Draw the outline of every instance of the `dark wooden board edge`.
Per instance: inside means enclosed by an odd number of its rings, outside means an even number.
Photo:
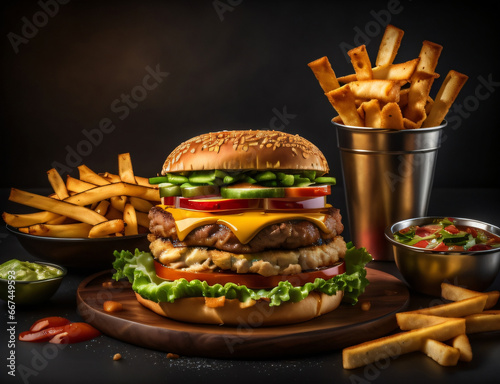
[[[84,319],[107,335],[122,341],[148,348],[188,356],[195,356],[217,358],[275,358],[304,356],[336,350],[382,336],[392,331],[397,327],[395,313],[404,310],[409,304],[409,292],[405,285],[397,278],[384,272],[367,268],[370,284],[364,294],[360,297],[360,301],[370,301],[371,309],[363,312],[360,305],[343,304],[335,311],[304,323],[271,327],[256,327],[252,324],[243,324],[237,327],[184,323],[162,317],[147,309],[138,303],[129,283],[124,281],[110,283],[112,271],[103,271],[90,276],[81,283],[77,291],[78,311]],[[115,300],[121,302],[126,310],[121,312],[109,313],[103,312],[102,305],[105,300]]]

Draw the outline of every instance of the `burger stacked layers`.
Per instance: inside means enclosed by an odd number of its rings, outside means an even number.
[[[150,252],[115,252],[115,279],[128,277],[140,303],[159,314],[176,320],[199,323],[239,325],[275,325],[305,321],[334,310],[342,300],[354,303],[367,286],[365,264],[372,259],[366,250],[347,246],[341,235],[343,228],[339,211],[325,202],[335,178],[327,176],[328,165],[323,155],[316,146],[299,136],[273,131],[225,131],[197,136],[178,146],[166,159],[160,176],[150,180],[159,185],[162,204],[150,210]]]

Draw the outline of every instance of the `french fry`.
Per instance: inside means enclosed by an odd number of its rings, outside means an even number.
[[[419,61],[420,61],[420,58],[416,58],[406,62],[379,67],[375,67],[372,71],[373,79],[383,79],[397,81],[408,82],[411,78],[415,71]]]
[[[423,123],[423,127],[430,127],[437,126],[441,124],[460,91],[469,77],[453,70],[450,70],[440,88],[432,106],[429,114]]]
[[[399,328],[404,331],[428,327],[434,325],[441,324],[449,319],[446,317],[420,314],[414,313],[402,312],[396,314],[396,318]]]
[[[82,206],[88,205],[105,199],[108,199],[114,196],[133,196],[142,198],[151,201],[159,201],[159,190],[135,184],[130,184],[122,182],[117,183],[112,183],[96,187],[86,191],[73,195],[63,201]]]
[[[327,57],[325,56],[307,64],[313,72],[321,87],[324,93],[326,93],[335,89],[339,88],[339,83]]]
[[[387,66],[375,67],[372,68],[372,79],[389,80],[407,82],[411,80],[411,78],[415,71],[420,58],[416,58],[405,62],[396,64],[392,64]],[[345,84],[354,81],[358,80],[356,73],[344,76],[338,78],[339,83]]]
[[[137,184],[134,176],[130,153],[123,153],[118,155],[118,164],[119,174],[121,181],[132,184]]]
[[[110,204],[111,203],[107,200],[101,200],[94,209],[96,212],[104,216],[107,214]]]
[[[52,212],[44,211],[32,213],[24,214],[12,214],[5,212],[2,213],[2,218],[5,222],[7,224],[13,227],[19,228],[20,227],[24,227],[40,223],[45,223],[64,216]]]
[[[23,228],[19,228],[20,231],[33,235],[47,237],[70,238],[84,238],[88,236],[90,230],[93,226],[89,224],[85,223],[75,223],[73,224],[59,224],[55,225],[49,224],[38,224]]]
[[[468,338],[466,334],[462,334],[452,339],[451,344],[454,348],[456,348],[460,351],[460,355],[459,360],[462,361],[468,362],[472,361],[473,353],[472,354],[472,349]],[[467,323],[466,326],[467,328]]]
[[[399,105],[395,102],[391,102],[386,104],[385,104],[380,113],[380,126],[381,128],[401,130],[404,129],[404,123],[402,114]]]
[[[80,180],[97,185],[103,186],[102,185],[110,184],[110,182],[101,176],[96,173],[85,165],[82,165],[78,166]]]
[[[125,206],[127,202],[127,197],[125,196],[113,196],[109,198],[111,205],[112,206],[119,211],[122,212],[124,211]]]
[[[354,95],[351,91],[349,84],[328,92],[326,94],[330,102],[337,112],[345,125],[354,126],[365,126],[357,111]]]
[[[404,31],[392,25],[388,24],[384,32],[379,48],[375,64],[378,66],[386,66],[392,64],[396,56],[400,46],[404,33]]]
[[[94,225],[107,220],[105,217],[92,210],[85,207],[72,204],[64,200],[58,200],[24,191],[12,188],[10,193],[9,200],[15,202],[35,208],[52,212],[75,219],[82,222]],[[71,199],[72,197],[67,198]]]
[[[500,296],[500,291],[479,292],[450,284],[446,283],[441,283],[441,295],[444,299],[452,301],[458,301],[466,299],[483,294],[487,295],[487,300],[484,309],[489,309],[495,306]]]
[[[370,99],[378,99],[381,103],[395,102],[399,101],[400,86],[398,82],[387,80],[368,80],[364,81],[354,81],[348,84],[351,91],[355,98],[367,100]],[[346,87],[347,85],[342,86]]]
[[[132,196],[129,199],[130,202],[137,211],[145,212],[149,212],[152,207],[153,209],[153,204],[150,202],[146,200]]]
[[[114,235],[114,234],[123,232],[125,227],[124,221],[121,219],[114,219],[94,225],[90,230],[88,236],[90,238],[96,238],[105,237],[110,235]]]
[[[47,172],[49,182],[51,185],[54,191],[60,200],[62,200],[68,197],[69,197],[68,191],[65,184],[57,170],[53,168],[48,171]]]
[[[136,212],[136,216],[138,224],[139,225],[145,228],[149,228],[149,221],[148,214],[143,212],[137,211]]]
[[[444,341],[465,333],[465,319],[453,318],[449,318],[446,322],[424,328],[398,333],[354,346],[350,347],[344,349],[342,355],[344,369],[351,369],[363,366],[385,358],[393,357],[412,352],[422,350],[424,344],[427,339],[433,339],[439,341]]]
[[[462,317],[477,313],[482,312],[486,303],[487,295],[479,295],[470,298],[455,302],[438,305],[431,307],[416,310],[407,312],[405,313],[413,313],[429,315],[448,317]]]
[[[381,113],[380,104],[377,99],[370,99],[372,100],[362,103],[361,108],[363,109],[365,125],[369,127],[377,128],[381,128]]]
[[[408,104],[403,112],[405,117],[415,122],[420,121],[424,122],[425,116],[425,107],[430,90],[436,76],[435,71],[439,57],[443,48],[441,45],[428,41],[424,41],[419,55],[420,59],[411,81],[410,89],[408,99]]]
[[[136,235],[138,234],[138,225],[136,213],[135,209],[132,204],[126,204],[124,207],[123,216],[123,220],[125,223],[125,230],[124,234],[125,236]]]
[[[479,313],[472,314],[465,317],[466,323],[466,333],[469,334],[483,332],[492,331],[496,331],[500,330],[500,311],[489,310]]]
[[[422,350],[427,356],[431,358],[439,364],[443,366],[456,366],[460,357],[460,350],[456,348],[435,340],[431,339],[427,339],[424,344]]]
[[[371,80],[373,77],[372,73],[372,69],[369,57],[365,45],[361,45],[348,51],[348,55],[350,56],[352,65],[355,71],[357,81],[364,80]]]
[[[68,191],[79,193],[95,187],[96,187],[96,184],[89,183],[72,177],[71,176],[67,176],[66,183],[66,187]]]
[[[149,178],[137,176],[135,176],[135,177],[137,184],[148,187],[153,188],[154,188],[158,189],[158,185],[150,184],[149,182]]]
[[[110,182],[113,183],[122,181],[119,175],[108,173],[110,172],[106,172],[98,175],[101,176]]]
[[[112,206],[110,204],[110,206],[105,216],[108,220],[121,219],[123,218],[123,213]]]

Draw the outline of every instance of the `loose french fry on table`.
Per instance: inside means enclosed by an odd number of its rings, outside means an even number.
[[[485,303],[484,309],[490,309],[496,305],[500,296],[500,292],[498,291],[479,292],[461,287],[446,283],[441,283],[441,295],[444,299],[452,301],[458,301],[470,298],[475,296],[482,295],[487,295],[486,305]]]
[[[424,343],[422,350],[427,356],[431,358],[439,364],[443,366],[453,366],[457,364],[460,357],[460,350],[456,348],[435,340],[433,339],[427,339]]]
[[[422,328],[443,323],[449,319],[446,317],[438,316],[421,314],[408,312],[401,312],[396,314],[397,323],[400,329],[404,331]]]
[[[467,333],[475,333],[500,330],[500,311],[489,310],[483,312],[469,315],[465,317]]]
[[[343,367],[346,369],[351,369],[363,366],[385,358],[398,356],[408,353],[422,350],[425,342],[429,339],[440,341],[445,341],[464,333],[465,333],[465,319],[449,318],[447,322],[427,327],[399,333],[343,349]]]
[[[417,350],[421,351],[441,365],[445,366],[456,365],[458,361],[470,362],[473,356],[472,349],[467,334],[500,330],[500,310],[484,310],[485,305],[495,305],[498,299],[498,291],[484,292],[479,292],[443,283],[442,288],[442,298],[455,301],[427,308],[397,313],[396,318],[398,326],[402,332],[343,349],[343,360],[344,368],[349,369],[369,364],[377,360]],[[453,337],[434,330],[440,329],[454,327],[457,332]],[[419,343],[419,348],[415,347]]]
[[[468,338],[466,334],[462,334],[452,339],[451,344],[454,348],[456,348],[460,351],[460,355],[459,360],[462,361],[468,362],[472,361],[473,355],[471,346]],[[467,321],[466,323],[466,328],[467,326]]]
[[[487,299],[487,295],[483,294],[466,299],[455,302],[438,305],[431,307],[415,310],[406,313],[412,313],[430,315],[446,317],[462,317],[473,314],[477,313],[482,312],[486,303]]]

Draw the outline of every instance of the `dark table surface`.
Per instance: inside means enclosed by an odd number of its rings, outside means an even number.
[[[91,341],[58,348],[46,343],[34,343],[16,342],[14,348],[8,346],[7,331],[1,333],[0,349],[1,353],[0,383],[140,383],[155,382],[184,383],[225,382],[236,379],[237,383],[266,383],[270,382],[291,383],[316,382],[339,383],[466,383],[477,382],[488,383],[497,382],[500,375],[500,332],[469,335],[474,355],[472,362],[466,363],[461,362],[455,367],[442,367],[421,353],[412,353],[386,361],[353,370],[343,370],[340,350],[305,357],[262,359],[231,360],[181,356],[175,360],[167,358],[166,353],[131,345],[104,335]],[[474,189],[435,189],[432,193],[428,214],[472,218],[500,226],[500,189]],[[82,321],[76,309],[75,295],[78,286],[83,279],[96,271],[70,269],[61,286],[49,302],[37,307],[15,307],[16,334],[27,329],[37,319],[48,316],[62,316],[74,321]],[[0,263],[12,258],[35,260],[20,245],[15,237],[9,234],[3,225],[0,229]],[[411,292],[409,309],[436,304],[440,299]],[[393,261],[372,261],[369,266],[401,278]],[[0,208],[15,213],[15,206],[7,201],[8,189],[0,189]],[[333,203],[345,213],[345,204],[342,188],[334,188]],[[16,364],[15,377],[8,376],[7,357],[10,350],[15,350]],[[8,330],[7,305],[2,301],[2,328]],[[500,278],[498,277],[489,289],[500,290]],[[112,356],[119,352],[123,358],[114,362]],[[349,235],[347,230],[345,234],[347,240]]]

